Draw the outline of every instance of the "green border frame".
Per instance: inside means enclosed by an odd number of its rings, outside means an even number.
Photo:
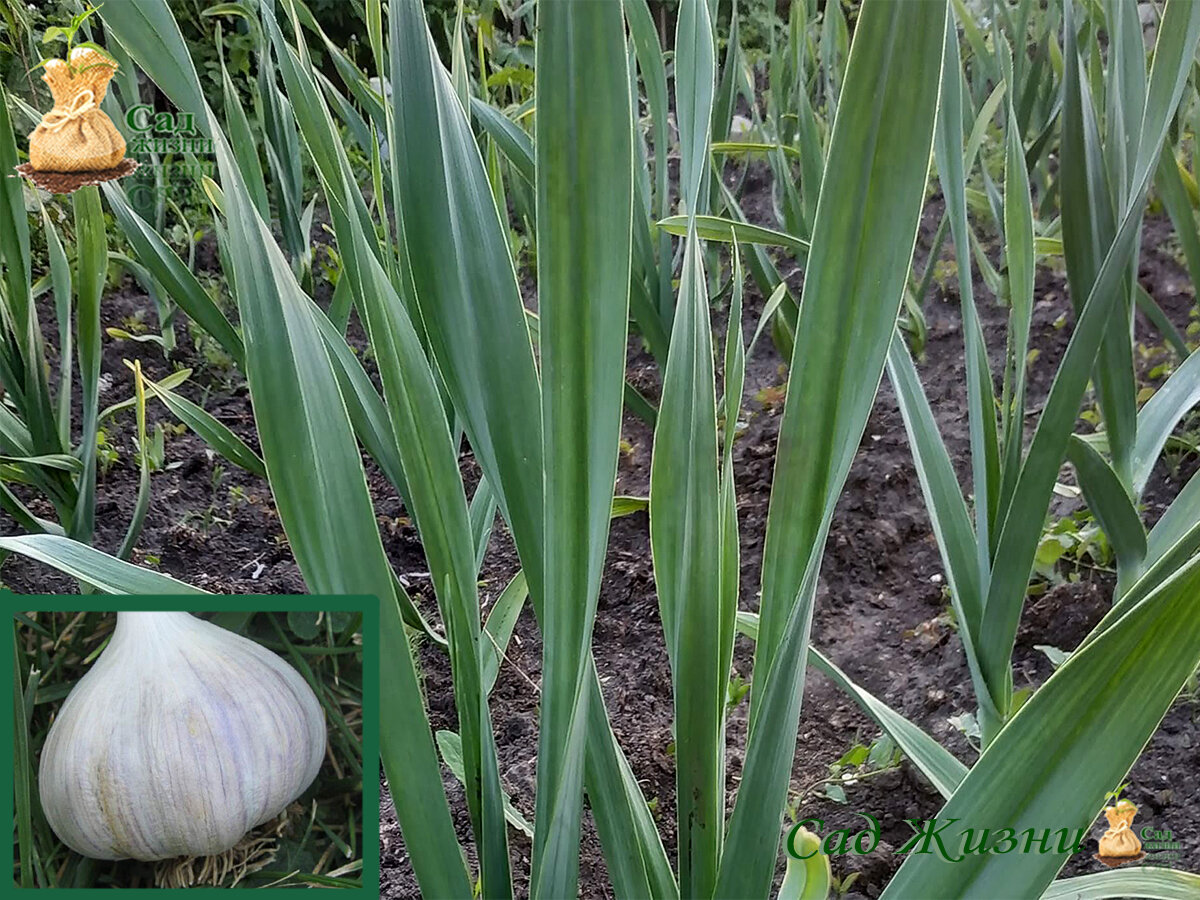
[[[83,595],[21,595],[6,590],[0,591],[0,609],[6,618],[28,610],[59,612],[63,611],[164,610],[235,612],[275,612],[336,610],[362,613],[363,657],[363,773],[362,888],[334,889],[334,896],[377,899],[380,895],[379,746],[379,601],[374,597],[363,595],[123,595],[105,594]],[[0,734],[9,770],[15,761],[13,645],[8,644],[0,689],[4,697],[4,711],[0,725]],[[191,897],[230,897],[229,888],[200,887],[179,889],[161,888],[55,888],[55,896],[87,898],[110,895],[115,890],[144,891],[159,895],[175,895]],[[2,811],[6,821],[13,822],[15,793],[10,789],[4,791]],[[302,888],[296,886],[254,889],[272,895],[293,894]],[[12,859],[15,868],[17,862],[15,846]],[[14,883],[14,890],[29,890]]]

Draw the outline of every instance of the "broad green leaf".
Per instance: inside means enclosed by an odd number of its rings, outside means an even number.
[[[1105,156],[1113,182],[1114,197],[1119,198],[1127,194],[1134,171],[1146,99],[1146,51],[1142,27],[1137,9],[1134,5],[1106,0],[1105,20],[1108,39],[1105,108]]]
[[[729,137],[737,92],[740,52],[738,7],[735,3],[731,5],[729,30],[726,40],[726,52],[718,81],[717,90],[712,107],[711,122],[710,151],[713,143]],[[715,4],[710,11],[710,16],[714,14]]]
[[[217,40],[222,78],[222,97],[226,126],[229,131],[233,149],[243,177],[259,214],[265,218],[270,216],[267,192],[258,151],[258,143],[242,104],[241,99],[231,79],[226,65],[224,45],[218,28]],[[256,31],[257,23],[251,18],[246,17]]]
[[[386,406],[362,365],[333,323],[313,304],[309,304],[309,312],[328,352],[356,434],[363,446],[376,462],[402,498],[407,497],[408,491],[399,454],[392,436]]]
[[[698,897],[712,894],[721,852],[724,811],[723,773],[724,759],[723,726],[728,670],[722,667],[721,633],[734,608],[723,609],[721,574],[722,532],[712,335],[699,239],[693,229],[687,238],[670,351],[655,435],[650,484],[650,533],[658,601],[672,673],[675,718],[677,818],[680,838],[679,879],[681,896]]]
[[[719,492],[720,514],[720,585],[721,597],[717,622],[720,632],[717,670],[727,682],[731,671],[741,573],[741,562],[736,483],[733,452],[742,408],[747,352],[743,339],[743,303],[745,278],[740,250],[735,241],[733,249],[732,289],[725,341],[723,382],[724,394],[719,403],[721,459]],[[725,717],[722,709],[720,733],[717,740],[718,752],[722,757],[726,742],[724,729]],[[718,796],[724,797],[726,789],[724,764],[721,765]]]
[[[60,358],[70,360],[74,356],[73,293],[71,267],[61,240],[45,206],[41,210],[54,295],[55,313],[57,320]],[[57,405],[58,442],[61,448],[70,447],[70,430],[73,372],[72,365],[60,366]]]
[[[123,560],[128,560],[143,529],[150,502],[150,468],[146,413],[145,382],[142,374],[140,361],[135,361],[130,367],[134,373],[135,383],[135,406],[137,463],[139,471],[139,482],[130,523],[116,555]]]
[[[79,480],[79,497],[69,532],[72,537],[87,543],[91,541],[94,530],[99,391],[101,360],[100,304],[107,273],[107,240],[103,213],[96,186],[88,186],[77,191],[73,197],[77,241],[76,264],[76,327],[82,410],[79,455],[85,469]]]
[[[1181,167],[1170,144],[1166,142],[1162,149],[1159,163],[1155,178],[1155,188],[1174,227],[1186,262],[1189,276],[1193,284],[1200,284],[1200,236],[1181,173]]]
[[[202,594],[207,593],[170,577],[128,563],[67,537],[48,534],[0,537],[0,550],[14,552],[56,569],[104,593],[121,594]]]
[[[945,798],[949,798],[968,772],[968,768],[920,728],[857,684],[820,651],[810,647],[809,664],[825,675],[852,699],[888,734]],[[737,616],[737,630],[754,641],[757,637],[758,615],[753,613],[739,612]]]
[[[707,192],[702,188],[707,182],[709,162],[708,148],[715,89],[716,61],[710,8],[706,0],[683,0],[680,5],[675,38],[675,105],[680,143],[680,199],[689,214],[701,214],[708,212],[698,205],[707,202]]]
[[[842,689],[888,734],[892,737],[900,748],[931,782],[943,797],[949,798],[967,774],[968,768],[924,731],[856,684],[841,670],[820,652],[810,648],[812,664]]]
[[[530,137],[515,123],[496,108],[486,104],[476,98],[471,99],[471,109],[473,117],[496,143],[517,172],[532,186],[535,181],[535,166],[534,149]]]
[[[28,427],[34,451],[44,454],[55,454],[68,449],[68,441],[62,437],[51,401],[42,332],[31,292],[29,231],[24,199],[25,181],[11,172],[18,160],[8,107],[9,95],[0,90],[0,99],[6,106],[0,114],[0,169],[5,175],[0,190],[0,273],[3,279],[3,317],[6,340],[0,341],[0,378]],[[52,232],[46,236],[52,263],[56,263],[56,311],[61,315],[64,306],[70,316],[70,297],[57,295],[62,288],[63,260],[55,257],[57,235]],[[69,480],[50,473],[45,486],[54,485],[60,494],[71,498],[69,503],[57,506],[58,516],[65,521],[72,518],[75,491]],[[67,363],[62,369],[70,372],[70,343],[64,344]]]
[[[1078,481],[1090,509],[1094,513],[1110,542],[1117,558],[1118,574],[1116,596],[1122,595],[1128,585],[1138,577],[1147,554],[1147,536],[1134,504],[1113,468],[1090,444],[1073,436],[1068,445],[1067,457],[1076,470]]]
[[[257,212],[224,136],[214,129],[214,144],[222,178],[238,304],[245,335],[247,374],[260,442],[280,519],[309,588],[315,592],[365,594],[378,596],[381,609],[382,680],[394,700],[381,721],[381,751],[408,851],[423,892],[438,896],[466,896],[470,890],[440,778],[438,763],[409,646],[393,590],[393,576],[382,547],[350,419],[308,300],[300,289],[285,257]]]
[[[374,235],[374,227],[361,191],[347,175],[350,167],[343,140],[312,74],[312,64],[302,40],[295,50],[285,43],[268,5],[263,11],[264,24],[276,51],[279,63],[279,71],[288,89],[290,108],[295,112],[295,122],[311,155],[331,207],[331,215],[355,216],[363,233]],[[373,239],[370,246],[377,258],[382,256]],[[291,142],[292,136],[288,132],[280,138]]]
[[[283,244],[292,263],[298,265],[310,248],[306,232],[302,229],[303,177],[297,119],[314,110],[301,97],[295,106],[285,93],[278,88],[276,70],[271,53],[265,52],[258,55],[258,110],[260,127],[263,133],[265,154],[272,177],[269,184],[283,237]],[[272,8],[270,4],[260,6],[264,27],[272,21]]]
[[[212,136],[205,99],[189,51],[174,17],[165,0],[123,0],[97,6],[107,34],[115,37],[149,77],[173,102],[180,111],[193,114],[196,125],[205,135]]]
[[[658,32],[647,0],[622,0],[637,63],[641,76],[651,120],[650,136],[653,147],[654,190],[652,203],[650,196],[643,197],[649,215],[660,218],[667,216],[670,207],[669,172],[668,158],[670,151],[669,105],[666,66]],[[656,295],[658,311],[665,323],[669,323],[673,313],[674,294],[671,283],[672,269],[672,242],[667,234],[659,232],[655,249],[657,274],[657,282],[647,279],[652,296]]]
[[[1006,349],[1004,389],[1001,401],[1002,438],[1001,481],[997,515],[1002,519],[1007,509],[1019,470],[1023,452],[1028,349],[1034,301],[1035,259],[1033,214],[1029,182],[1015,109],[1009,104],[1004,192],[1005,253],[1010,310],[1008,343]]]
[[[1130,193],[1123,187],[1132,170],[1127,175],[1120,117],[1107,123],[1116,133],[1108,144],[1102,145],[1094,106],[1078,55],[1072,4],[1064,6],[1065,68],[1061,155],[1063,159],[1061,197],[1063,242],[1073,305],[1078,314],[1092,290],[1117,230],[1117,220]],[[1132,296],[1128,279],[1119,284],[1120,300],[1097,356],[1093,376],[1113,460],[1113,467],[1123,484],[1130,484],[1133,446],[1136,438],[1136,395],[1128,323]],[[1154,147],[1156,163],[1160,148]],[[1127,267],[1129,259],[1119,261]],[[1117,163],[1111,172],[1108,164]],[[1105,159],[1116,154],[1117,160]]]
[[[963,328],[973,491],[975,502],[976,555],[980,584],[986,588],[991,570],[990,550],[999,492],[999,452],[996,423],[996,402],[984,336],[975,301],[972,278],[971,233],[967,218],[966,178],[971,169],[963,163],[961,69],[956,29],[950,28],[945,33],[941,97],[935,146],[939,178],[947,203],[947,211],[954,243]]]
[[[942,439],[931,407],[919,380],[916,368],[901,335],[898,331],[889,350],[888,374],[896,394],[923,493],[957,613],[966,630],[962,635],[969,662],[974,658],[971,650],[977,637],[983,610],[983,601],[976,555],[976,541],[970,518],[949,453]]]
[[[1200,662],[1200,557],[1196,559],[1070,657],[1022,707],[990,745],[936,818],[941,823],[955,818],[965,827],[993,829],[993,846],[1002,828],[1011,830],[1016,840],[1026,830],[1088,829],[1104,803],[1106,794],[1121,783],[1189,676]],[[935,853],[910,855],[884,892],[886,900],[916,896],[982,898],[1002,896],[1038,897],[1049,886],[1070,852],[965,854],[961,861],[947,861]],[[962,848],[952,825],[945,844],[949,853],[957,855]]]
[[[541,559],[535,567],[526,556],[542,546],[541,400],[532,350],[507,242],[507,232],[496,210],[476,142],[446,73],[436,55],[417,0],[397,0],[390,12],[390,45],[393,112],[389,140],[394,156],[407,164],[392,167],[398,232],[410,263],[413,294],[439,368],[477,459],[496,493],[502,514],[509,521],[537,603],[541,597]]]
[[[348,160],[329,112],[311,79],[309,70],[283,41],[273,17],[267,13],[263,20],[279,54],[281,72],[290,89],[303,100],[298,121],[308,146],[317,149],[313,156],[330,205],[330,212],[336,226],[349,241],[348,215],[356,216],[362,233],[373,232],[373,226],[360,190],[347,190],[350,169]],[[308,310],[330,356],[356,435],[403,498],[408,496],[409,490],[385,405],[337,326],[313,304],[309,303]],[[406,621],[413,625],[413,617],[406,611]],[[370,245],[373,251],[379,250],[372,240]],[[407,605],[401,596],[402,609]]]
[[[7,302],[13,306],[17,327],[23,326],[30,302],[29,289],[31,282],[29,235],[22,180],[14,177],[8,177],[18,163],[17,151],[9,108],[10,97],[6,90],[0,89],[0,166],[5,176],[0,185],[0,259],[4,266],[4,280],[7,290]]]
[[[393,168],[398,232],[411,265],[411,289],[429,338],[429,345],[475,454],[513,534],[539,622],[543,614],[543,490],[541,394],[524,313],[509,252],[507,230],[498,213],[476,142],[436,54],[417,0],[393,3],[389,25],[393,114],[388,142],[406,165]],[[595,666],[589,662],[586,785],[614,884],[623,895],[667,897],[676,892],[671,871],[646,803],[609,727]]]
[[[1143,866],[1119,871],[1101,872],[1054,881],[1041,895],[1041,900],[1118,900],[1131,897],[1146,898],[1150,900],[1191,900],[1200,894],[1200,875],[1173,869]]]
[[[715,154],[735,155],[746,154],[766,153],[776,150],[798,159],[803,157],[802,151],[789,145],[773,143],[766,143],[747,141],[713,141],[710,147],[710,151]]]
[[[80,474],[83,470],[83,464],[76,457],[63,454],[51,454],[49,455],[27,456],[10,456],[6,455],[0,456],[0,462],[11,465],[32,465]]]
[[[1133,451],[1133,476],[1132,487],[1134,497],[1140,497],[1155,465],[1171,433],[1187,413],[1200,404],[1200,352],[1192,352],[1145,404],[1137,416],[1137,438]]]
[[[751,274],[763,295],[769,297],[761,322],[772,321],[772,336],[778,350],[785,359],[791,359],[794,342],[795,321],[798,315],[798,306],[776,266],[763,246],[749,243],[747,261]],[[728,211],[741,223],[746,224],[746,217],[731,192],[721,183],[723,200]],[[751,354],[758,337],[757,330],[746,355]],[[771,308],[772,315],[768,316],[766,311]]]
[[[913,251],[932,143],[946,18],[946,4],[935,2],[904,6],[869,1],[861,9],[838,106],[805,278],[768,518],[764,556],[760,639],[756,649],[750,728],[745,767],[727,837],[716,897],[764,896],[768,890],[776,861],[782,813],[796,745],[806,650],[819,564],[832,515],[876,395]]]
[[[554,898],[576,894],[585,751],[591,637],[607,546],[621,429],[633,205],[633,126],[622,13],[619,3],[543,3],[538,5],[536,158],[539,336],[542,380],[543,459],[550,462],[545,475],[542,628],[543,656],[536,820],[541,824],[534,841],[531,896]]]
[[[447,633],[456,706],[463,739],[464,784],[481,866],[481,891],[484,897],[512,896],[502,795],[490,716],[482,686],[479,608],[476,578],[475,545],[454,441],[451,436],[438,387],[412,323],[354,216],[338,215],[337,232],[346,267],[379,366],[395,441],[410,484],[406,503],[416,521]]]

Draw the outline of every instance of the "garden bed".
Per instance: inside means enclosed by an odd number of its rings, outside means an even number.
[[[817,599],[812,641],[851,677],[972,764],[977,754],[949,720],[975,708],[962,646],[946,616],[944,574],[892,389],[885,378],[832,525]],[[304,592],[303,580],[287,545],[266,482],[216,459],[197,436],[184,433],[167,437],[167,469],[153,476],[153,502],[132,560],[222,594]],[[671,682],[654,589],[646,512],[614,520],[592,646],[613,727],[652,808],[668,852],[675,852]],[[882,842],[871,855],[833,858],[834,876],[862,873],[850,890],[876,897],[903,859],[894,852],[913,832],[903,820],[932,818],[943,804],[937,793],[909,763],[841,785],[846,801],[836,802],[823,790],[831,768],[856,744],[870,745],[880,731],[838,688],[814,671],[807,682],[791,789],[804,795],[797,816],[823,819],[827,830],[862,827],[855,811],[869,812],[882,822]],[[1177,701],[1131,772],[1127,794],[1141,809],[1138,824],[1170,829],[1183,846],[1181,866],[1200,857],[1200,700],[1185,695]],[[749,427],[734,445],[742,551],[741,608],[756,609],[766,515],[785,377],[775,346],[764,338],[748,365],[744,416]],[[541,649],[537,627],[527,606],[517,626],[491,702],[502,780],[516,807],[532,819]],[[1053,665],[1039,644],[1070,651],[1108,610],[1114,581],[1111,572],[1062,564],[1063,581],[1026,603],[1015,652],[1015,688],[1036,687],[1050,675]],[[180,392],[203,405],[257,450],[249,393],[241,377],[213,365],[194,349],[181,322],[180,345],[168,363],[153,344],[105,339],[101,407],[129,397],[133,380],[122,360],[140,359],[146,375],[156,380],[182,365],[196,370]],[[927,301],[928,341],[919,371],[959,475],[966,484],[968,439],[961,323],[954,277]],[[1031,346],[1039,353],[1030,368],[1030,408],[1039,410],[1071,332],[1072,313],[1063,274],[1042,267],[1038,272]],[[119,456],[99,481],[96,547],[115,552],[131,517],[138,476],[131,449],[134,417],[127,411],[104,428]],[[368,462],[368,474],[388,557],[426,611],[435,606],[420,545],[401,504],[382,476]],[[1194,302],[1186,274],[1169,250],[1170,223],[1151,216],[1144,225],[1141,282],[1182,329]],[[382,811],[382,896],[398,900],[419,895],[384,784]],[[652,433],[643,422],[626,414],[617,494],[647,495]],[[456,728],[448,661],[426,642],[419,651],[433,728]],[[518,567],[511,539],[498,521],[481,578],[485,613]],[[23,558],[11,557],[0,574],[6,587],[25,593],[72,592],[72,580]],[[580,878],[583,897],[610,897],[600,844],[585,814]],[[128,286],[103,298],[103,326],[123,328],[140,312],[153,320],[152,303]],[[1196,467],[1194,457],[1173,472],[1161,461],[1146,492],[1151,523]],[[738,786],[748,703],[744,698],[728,719],[729,792]],[[661,390],[656,369],[636,338],[630,341],[629,378],[650,399]],[[985,330],[994,353],[1002,344],[1007,314],[976,283]],[[1138,361],[1142,380],[1166,355],[1161,338],[1139,316],[1137,337],[1149,351]],[[517,893],[528,890],[529,840],[510,830]],[[936,199],[926,206],[915,267],[922,272],[941,207]],[[460,785],[445,776],[460,839],[470,848],[470,826]],[[1101,870],[1091,855],[1102,827],[1096,826],[1083,852],[1068,861],[1064,875]],[[743,336],[749,340],[764,300],[748,282]],[[738,637],[733,671],[748,679],[754,646]],[[469,487],[479,476],[468,452],[461,463]],[[725,316],[716,312],[713,331],[719,347],[725,334]],[[150,421],[172,422],[159,405],[151,403]],[[1074,505],[1063,501],[1054,513],[1065,516]]]

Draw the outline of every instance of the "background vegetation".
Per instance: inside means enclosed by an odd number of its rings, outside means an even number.
[[[1200,653],[1200,478],[1194,475],[1200,376],[1194,289],[1200,274],[1196,140],[1200,4],[1102,1],[735,2],[217,3],[111,0],[78,26],[122,64],[104,107],[117,122],[135,102],[191,115],[212,154],[147,154],[134,178],[52,198],[6,178],[0,212],[3,306],[0,503],[11,520],[0,549],[53,568],[86,589],[135,592],[245,590],[284,545],[295,562],[286,586],[380,597],[385,685],[381,752],[416,889],[429,896],[575,896],[586,798],[613,893],[633,897],[819,896],[836,888],[827,856],[783,867],[779,836],[811,791],[792,785],[807,668],[817,667],[877,729],[842,757],[832,777],[909,767],[945,804],[938,815],[1020,833],[1088,829],[1182,693],[1194,692]],[[811,645],[822,563],[838,506],[884,380],[902,423],[942,571],[941,622],[964,662],[954,734],[936,736]],[[671,708],[672,806],[663,816],[617,736],[593,650],[613,518],[648,510],[647,550]],[[1042,853],[908,857],[884,896],[1187,896],[1199,883],[1187,872],[1143,869],[1058,878],[1073,849],[1060,843]],[[142,546],[163,487],[194,492],[166,448],[198,446],[210,501],[192,532],[254,523],[255,559],[227,566],[193,550],[167,558]],[[494,718],[498,672],[527,606],[538,638],[536,791],[510,798]],[[1017,679],[1019,631],[1048,587],[1078,580],[1098,571],[1106,604],[1067,646],[1047,647],[1053,673],[1031,684]],[[21,161],[24,135],[46,108],[29,84],[26,61],[54,52],[39,12],[5,6],[0,169]],[[763,538],[745,541],[746,376],[771,346],[780,376],[755,399],[778,417],[754,514]],[[1139,283],[1139,262],[1154,254],[1146,213],[1167,224],[1192,296],[1182,313]],[[955,302],[962,355],[931,363],[962,367],[951,401],[923,364],[940,299]],[[646,432],[648,478],[636,497],[614,493],[632,423]],[[123,455],[135,477],[102,515],[96,486]],[[496,533],[511,564],[485,607],[482,583]],[[237,390],[249,391],[236,416],[215,409]],[[949,428],[934,407],[952,401],[963,413]],[[104,302],[124,304],[119,324],[101,315]],[[1062,335],[1040,359],[1045,331]]]

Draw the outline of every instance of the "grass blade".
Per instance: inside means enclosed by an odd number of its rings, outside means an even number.
[[[197,127],[205,134],[211,136],[204,94],[189,52],[172,12],[163,0],[124,0],[97,8],[107,33],[116,38],[127,52],[175,104],[178,109],[194,114]]]
[[[1033,310],[1035,266],[1033,211],[1029,183],[1015,110],[1010,103],[1009,108],[1004,190],[1005,251],[1010,312],[1008,345],[1006,349],[1004,392],[1001,404],[1003,452],[999,504],[996,517],[1002,521],[1007,509],[1019,470],[1023,449],[1028,352]]]
[[[955,818],[976,828],[1005,829],[1014,836],[1028,829],[1086,829],[1094,820],[1108,793],[1123,779],[1200,659],[1200,562],[1197,558],[1097,637],[1076,651],[1017,713],[980,758],[937,818],[942,821]],[[1036,897],[1049,886],[1071,850],[1047,853],[971,853],[952,863],[933,853],[910,856],[884,892],[886,900],[916,896],[983,898],[1002,896]],[[946,849],[957,856],[962,846],[951,842]]]
[[[1138,414],[1138,430],[1132,458],[1133,474],[1132,482],[1133,496],[1140,497],[1153,469],[1171,433],[1186,414],[1200,403],[1200,352],[1192,352],[1145,404]]]
[[[443,67],[437,59],[419,4],[413,0],[393,4],[390,21],[393,104],[390,143],[408,165],[393,169],[399,229],[411,267],[413,295],[429,336],[429,345],[474,452],[514,536],[536,614],[543,616],[543,488],[541,394],[525,317],[508,248],[507,231],[498,214],[477,145]],[[650,813],[609,726],[594,665],[589,662],[586,784],[613,880],[623,895],[665,897],[674,891],[673,879]]]
[[[222,457],[249,472],[265,478],[266,472],[264,462],[235,433],[201,407],[184,397],[142,376],[145,389],[164,404],[174,416],[200,437]]]
[[[980,584],[986,585],[990,576],[990,551],[999,487],[999,451],[996,432],[995,399],[986,346],[974,296],[972,277],[971,237],[967,218],[966,176],[970,169],[963,163],[961,69],[956,29],[947,29],[945,36],[941,102],[935,148],[939,178],[945,195],[956,257],[963,324],[973,489],[975,504],[976,553]]]
[[[809,242],[785,233],[771,229],[717,216],[697,215],[695,221],[698,237],[703,240],[714,240],[728,243],[735,240],[740,243],[785,247],[805,256],[811,247]],[[686,215],[669,216],[656,224],[670,234],[686,236],[690,217]]]
[[[421,889],[431,896],[467,896],[470,890],[440,777],[440,770],[409,646],[393,590],[393,575],[382,548],[350,419],[308,300],[301,292],[290,267],[256,209],[222,133],[215,132],[214,143],[222,177],[239,308],[245,334],[248,378],[260,441],[280,519],[309,588],[315,592],[375,595],[381,604],[381,645],[390,649],[382,655],[381,678],[392,700],[382,715],[380,747],[406,842]]]
[[[1116,217],[1128,193],[1120,189],[1126,178],[1125,165],[1110,174],[1105,149],[1118,156],[1123,147],[1121,134],[1113,135],[1109,147],[1102,147],[1094,106],[1077,47],[1072,4],[1065,5],[1064,98],[1061,153],[1063,161],[1061,197],[1064,252],[1073,303],[1078,314],[1095,283],[1109,247],[1113,244],[1117,228]],[[1124,485],[1131,482],[1131,458],[1136,426],[1136,415],[1131,344],[1126,323],[1131,297],[1128,281],[1120,285],[1122,315],[1116,315],[1101,345],[1093,375],[1116,472]],[[1120,120],[1109,123],[1119,133]],[[1117,178],[1120,182],[1114,186],[1109,178]]]
[[[64,247],[44,205],[41,210],[54,296],[59,339],[60,359],[69,360],[74,356],[74,334],[72,326],[73,296],[71,269]],[[59,448],[70,447],[70,429],[72,386],[72,365],[62,365],[59,378],[57,419]]]
[[[101,352],[100,302],[107,274],[107,238],[99,194],[94,185],[78,190],[73,197],[76,235],[78,240],[76,272],[78,356],[82,399],[82,418],[79,453],[84,469],[78,484],[79,495],[69,533],[72,537],[85,542],[91,542],[94,529],[99,392]]]
[[[122,189],[113,182],[107,182],[103,188],[109,207],[122,231],[139,259],[166,290],[173,301],[226,351],[241,368],[244,364],[244,346],[240,336],[185,263],[151,226],[134,211]]]
[[[1156,50],[1133,188],[1112,244],[1097,275],[1048,396],[1001,531],[979,641],[980,664],[996,705],[1007,714],[1010,701],[1010,657],[1040,532],[1028,523],[1042,520],[1048,508],[1054,484],[1101,341],[1120,304],[1122,282],[1137,239],[1148,188],[1170,120],[1181,96],[1188,69],[1180,63],[1191,58],[1200,35],[1200,5],[1170,1],[1166,8]]]
[[[684,0],[679,7],[675,41],[675,87],[676,115],[680,140],[680,198],[687,213],[702,214],[706,212],[699,204],[707,202],[707,191],[702,188],[708,183],[710,126],[714,101],[716,71],[715,50],[708,0]]]
[[[512,896],[503,801],[490,716],[482,686],[479,608],[473,535],[456,452],[437,385],[411,321],[354,217],[340,215],[337,228],[346,266],[380,368],[394,437],[410,480],[407,502],[418,527],[447,632],[455,698],[462,738],[460,746],[467,800],[481,865],[481,894],[484,898]]]
[[[23,657],[18,641],[19,622],[13,622],[13,707],[14,751],[14,795],[17,841],[20,858],[20,888],[34,888],[34,875],[32,858],[34,853],[34,842],[32,830],[32,788],[33,774],[29,742],[29,732],[22,686],[26,677],[20,664]]]
[[[895,740],[897,745],[921,771],[944,797],[949,798],[968,773],[968,768],[924,731],[856,684],[840,669],[817,650],[810,648],[811,663],[844,691],[887,733]]]
[[[1184,871],[1146,866],[1127,870],[1095,873],[1055,881],[1041,896],[1041,900],[1116,900],[1130,897],[1147,898],[1151,900],[1191,900],[1200,893],[1200,875]]]
[[[165,575],[130,564],[79,542],[63,536],[47,534],[0,537],[0,550],[14,552],[56,569],[104,593],[121,594],[202,594],[206,592]]]
[[[139,471],[139,483],[130,524],[116,555],[123,560],[128,560],[142,531],[149,506],[151,493],[149,451],[146,426],[146,417],[145,388],[140,361],[136,361],[129,367],[133,370],[135,381],[135,409],[137,444],[137,460]]]
[[[679,839],[679,881],[681,897],[710,896],[714,887],[721,850],[724,812],[723,777],[723,718],[728,671],[721,672],[721,631],[725,626],[720,574],[722,536],[713,352],[702,252],[694,229],[687,238],[670,352],[655,435],[650,484],[650,528],[656,586],[668,653],[672,666],[675,710],[677,815]]]
[[[976,539],[969,514],[947,449],[941,437],[930,405],[918,378],[917,370],[898,330],[889,351],[887,372],[896,394],[921,487],[947,578],[952,605],[961,624],[960,636],[983,717],[996,722],[1000,720],[999,711],[992,705],[975,651],[983,613],[983,595],[978,564]]]
[[[527,326],[507,243],[507,233],[497,213],[476,142],[444,68],[438,60],[417,0],[397,0],[390,12],[392,108],[390,146],[405,166],[394,166],[397,227],[409,259],[414,294],[432,351],[477,458],[496,493],[502,514],[510,524],[535,598],[541,599],[541,558],[534,567],[526,554],[542,546],[542,479],[540,392]]]
[[[537,79],[537,256],[542,378],[543,459],[547,461],[544,503],[543,685],[539,734],[537,805],[532,897],[573,896],[577,890],[591,636],[607,545],[621,428],[633,208],[633,127],[622,10],[617,3],[540,4],[538,8]]]
[[[805,655],[819,563],[831,518],[876,394],[912,255],[933,137],[946,14],[944,2],[905,6],[865,3],[858,22],[838,106],[805,279],[769,511],[763,569],[760,634],[755,657],[753,704],[745,769],[729,830],[716,893],[719,897],[761,896],[767,892],[774,868],[781,817],[795,749]]]
[[[1067,448],[1067,457],[1076,470],[1078,483],[1082,489],[1089,508],[1095,515],[1114,550],[1118,565],[1118,576],[1115,596],[1121,596],[1129,584],[1138,577],[1147,554],[1147,536],[1133,502],[1113,468],[1091,445],[1073,435]]]

